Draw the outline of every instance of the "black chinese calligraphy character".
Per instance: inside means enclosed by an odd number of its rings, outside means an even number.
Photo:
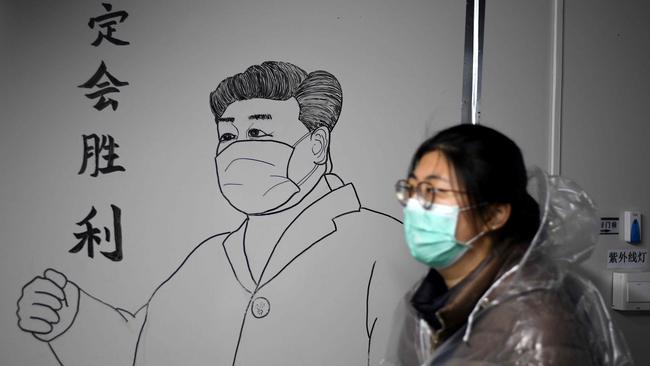
[[[617,263],[618,256],[616,252],[610,252],[609,255],[609,259],[608,263]]]
[[[113,220],[114,238],[115,250],[111,252],[103,251],[101,252],[104,256],[112,261],[121,261],[123,258],[122,240],[121,217],[121,209],[114,205],[110,205],[113,213]],[[110,232],[105,226],[106,241],[110,241]]]
[[[632,263],[637,263],[639,258],[638,253],[638,252],[633,251],[629,253],[629,262]]]
[[[101,64],[93,76],[86,82],[77,87],[91,89],[95,87],[100,89],[84,95],[90,99],[99,99],[94,106],[94,108],[100,111],[110,105],[114,111],[118,106],[118,101],[110,98],[106,98],[105,95],[109,93],[116,93],[120,91],[117,87],[128,85],[130,83],[121,81],[116,78],[108,72],[103,60]],[[104,76],[107,80],[100,82],[100,81]]]
[[[106,174],[119,171],[122,172],[126,170],[123,166],[114,164],[116,160],[120,157],[115,151],[119,146],[111,135],[101,135],[101,137],[95,134],[89,135],[82,135],[83,141],[83,160],[82,165],[78,173],[80,175],[84,173],[87,169],[89,160],[93,159],[94,167],[94,171],[89,175],[93,177],[97,177],[99,173]],[[105,161],[105,165],[100,168],[100,157]],[[101,152],[105,152],[104,156]]]
[[[130,42],[114,38],[113,34],[116,30],[113,25],[121,23],[128,17],[128,13],[125,11],[121,11],[111,12],[112,8],[112,5],[108,3],[102,3],[103,6],[107,13],[96,17],[90,18],[88,25],[92,30],[97,25],[105,31],[104,34],[100,28],[97,38],[91,44],[96,47],[105,39],[113,44],[121,46],[130,44]]]
[[[94,258],[94,244],[100,245],[101,240],[100,235],[100,230],[94,227],[90,221],[94,218],[97,212],[93,205],[90,212],[84,219],[77,223],[78,226],[85,226],[85,231],[77,233],[74,233],[75,238],[80,239],[77,245],[69,250],[70,253],[76,253],[80,251],[85,246],[87,246],[88,254],[89,258]]]
[[[94,205],[87,216],[75,225],[86,227],[83,232],[74,233],[75,238],[79,239],[79,243],[69,250],[70,253],[77,253],[87,246],[87,256],[94,259],[94,246],[101,244],[102,239],[100,235],[101,230],[93,226],[91,220],[96,216],[97,212]],[[115,205],[111,205],[113,216],[113,225],[115,250],[111,252],[105,251],[100,251],[104,256],[112,261],[121,261],[123,258],[121,221],[121,209]],[[111,231],[106,227],[104,227],[104,238],[106,242],[111,242]]]

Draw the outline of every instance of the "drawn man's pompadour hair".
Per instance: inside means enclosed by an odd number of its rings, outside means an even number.
[[[299,105],[299,114],[298,119],[307,127],[309,131],[313,131],[320,127],[326,127],[330,132],[338,120],[342,106],[342,89],[337,79],[331,74],[325,71],[315,71],[308,74],[300,68],[290,63],[275,61],[268,61],[258,65],[250,66],[246,71],[224,79],[210,95],[210,105],[216,121],[220,118],[228,106],[234,102],[257,98],[284,101],[294,97]]]

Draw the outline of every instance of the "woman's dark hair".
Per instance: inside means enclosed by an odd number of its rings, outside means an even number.
[[[442,153],[451,165],[460,186],[467,194],[469,204],[475,206],[480,220],[489,217],[492,204],[511,204],[511,215],[504,226],[492,233],[496,244],[529,242],[536,232],[540,222],[538,203],[527,193],[527,174],[520,148],[510,138],[491,128],[481,125],[461,124],[441,131],[420,145],[412,159],[409,173],[412,173],[422,157],[429,152],[438,151]]]

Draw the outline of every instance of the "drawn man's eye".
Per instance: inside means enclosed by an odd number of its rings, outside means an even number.
[[[255,128],[252,128],[247,131],[248,137],[253,138],[268,137],[272,137],[272,135],[265,132],[259,129]]]
[[[219,141],[222,142],[230,141],[231,140],[236,139],[236,137],[234,134],[230,133],[224,133],[224,134],[220,136]]]

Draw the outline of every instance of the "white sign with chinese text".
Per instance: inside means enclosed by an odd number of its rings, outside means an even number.
[[[601,217],[600,220],[600,235],[617,235],[619,232],[618,227],[619,222],[619,218],[617,217]]]
[[[648,260],[648,253],[647,249],[618,249],[614,250],[609,250],[607,258],[607,269],[620,268],[645,268]]]

